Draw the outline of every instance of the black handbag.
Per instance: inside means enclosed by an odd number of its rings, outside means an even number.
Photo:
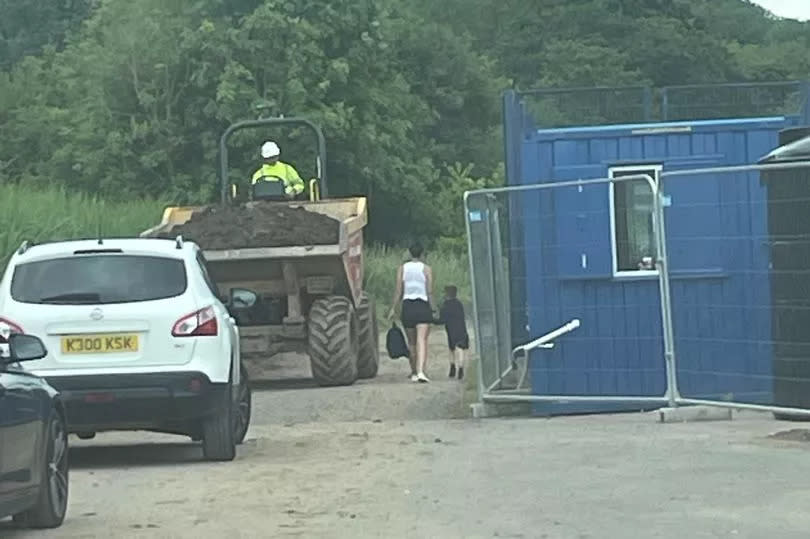
[[[396,323],[393,323],[391,328],[388,330],[386,338],[386,346],[388,354],[391,359],[396,359],[404,357],[409,357],[409,351],[406,339],[401,329],[397,325]]]

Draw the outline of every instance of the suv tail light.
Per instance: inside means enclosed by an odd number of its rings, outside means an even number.
[[[172,334],[175,337],[208,336],[216,336],[218,333],[218,324],[213,306],[209,306],[181,318],[173,325]]]
[[[20,325],[6,318],[0,317],[0,343],[4,343],[7,342],[7,337],[11,334],[20,334],[24,333],[24,332]]]

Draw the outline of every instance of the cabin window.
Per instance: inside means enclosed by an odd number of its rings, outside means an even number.
[[[614,275],[639,275],[656,273],[656,250],[653,215],[653,193],[646,179],[636,179],[611,183],[610,194],[613,264]],[[658,165],[628,166],[610,168],[610,178],[617,178],[647,174],[658,183],[662,167]]]

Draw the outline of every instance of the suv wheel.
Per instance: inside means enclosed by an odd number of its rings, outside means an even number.
[[[234,409],[234,439],[236,444],[241,444],[245,439],[249,426],[251,416],[252,398],[252,394],[246,369],[242,366],[240,369],[240,383],[237,392],[237,397]]]
[[[219,405],[213,415],[205,419],[202,424],[202,444],[204,457],[208,460],[215,461],[232,461],[236,456],[233,420],[234,416],[232,394],[233,388],[230,380],[219,399]]]

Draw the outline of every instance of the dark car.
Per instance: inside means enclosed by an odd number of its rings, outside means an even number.
[[[68,496],[68,453],[66,419],[58,394],[45,380],[21,369],[16,363],[40,359],[46,356],[47,352],[41,340],[31,335],[13,334],[8,339],[8,357],[0,357],[0,519],[11,516],[18,525],[35,528],[51,528],[61,526],[65,516]]]

